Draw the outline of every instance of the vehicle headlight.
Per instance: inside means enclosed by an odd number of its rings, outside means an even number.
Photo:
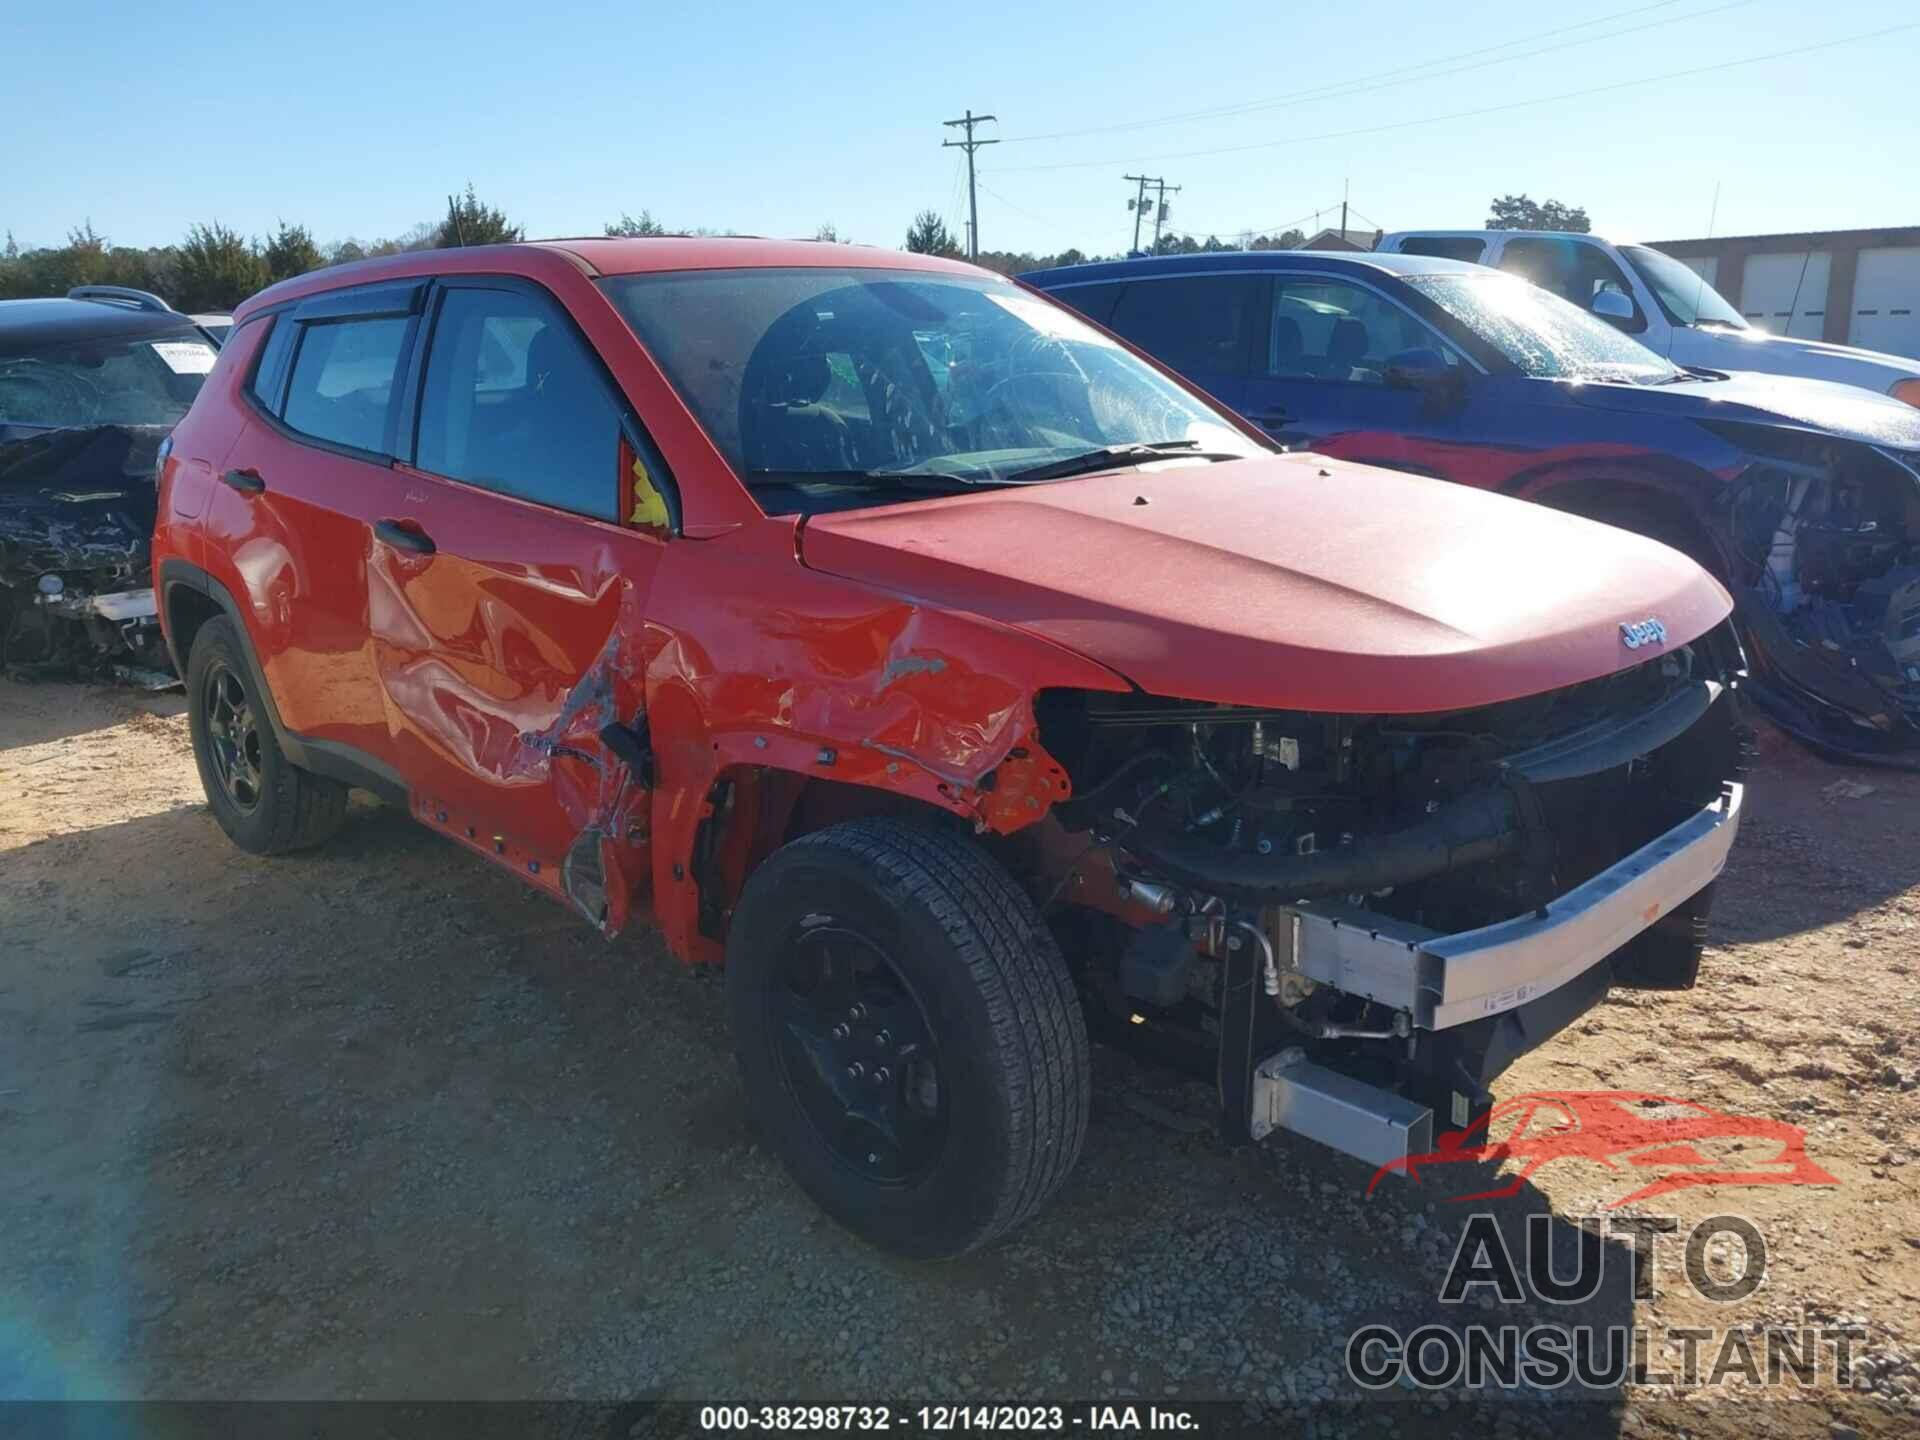
[[[50,599],[59,597],[64,591],[64,581],[60,575],[53,573],[45,573],[38,578],[37,587],[39,594]]]
[[[1888,393],[1891,397],[1920,408],[1920,376],[1899,381],[1890,387]]]

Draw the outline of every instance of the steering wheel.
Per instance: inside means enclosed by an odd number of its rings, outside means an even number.
[[[1017,383],[1030,383],[1036,380],[1058,380],[1076,383],[1089,392],[1093,382],[1069,350],[1058,338],[1030,331],[1009,348],[1007,358],[1008,375],[987,388],[981,400],[980,414],[991,414],[997,406],[1018,423],[1031,424],[1034,417],[1021,406],[1006,402],[1006,392]]]
[[[14,418],[14,407],[6,398],[7,387],[24,386],[30,397],[36,390],[49,401],[43,411],[30,405],[15,422],[38,425],[37,413],[66,425],[87,423],[97,417],[101,397],[97,387],[68,371],[28,357],[8,363],[0,372],[0,419]]]

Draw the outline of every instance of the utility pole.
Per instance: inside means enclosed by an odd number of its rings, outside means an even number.
[[[1000,142],[996,139],[976,140],[973,133],[975,125],[988,121],[997,121],[997,117],[990,114],[975,117],[969,109],[962,118],[943,122],[947,127],[964,127],[965,139],[942,142],[942,148],[963,148],[967,159],[969,207],[968,250],[970,260],[977,260],[979,247],[978,242],[977,201],[975,181],[974,152],[978,147]]]
[[[1345,243],[1348,224],[1348,201],[1351,181],[1343,180],[1343,198],[1341,210],[1340,233],[1341,240]]]
[[[1136,183],[1138,188],[1136,197],[1128,203],[1135,216],[1133,251],[1139,252],[1140,221],[1150,206],[1145,194],[1150,187],[1156,191],[1156,198],[1152,205],[1154,220],[1154,243],[1156,250],[1167,209],[1165,197],[1168,192],[1179,193],[1181,186],[1168,186],[1163,177],[1148,177],[1141,175],[1126,175],[1122,178]]]

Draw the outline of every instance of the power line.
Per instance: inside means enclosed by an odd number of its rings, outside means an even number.
[[[1252,226],[1188,226],[1169,224],[1165,225],[1166,233],[1194,236],[1205,234],[1224,236],[1244,233],[1253,236],[1282,234],[1337,207],[1337,201],[1296,218],[1275,224]],[[1068,229],[1058,216],[1042,215],[1014,201],[982,180],[977,187],[1020,215],[1047,227],[1056,240]]]
[[[1027,143],[1143,129],[1237,115],[1359,93],[1533,57],[1537,55],[1703,17],[1748,4],[1754,0],[1734,0],[1710,9],[1673,16],[1597,36],[1587,36],[1531,51],[1500,56],[1445,70],[1435,69],[1517,46],[1683,3],[1683,0],[1657,0],[1649,4],[1495,45],[1483,47],[1275,97],[1150,118],[1025,136],[1003,137],[1005,143]],[[1412,72],[1435,71],[1431,75]]]
[[[1309,221],[1318,222],[1318,218],[1334,207],[1328,204],[1287,221],[1269,225],[1221,227],[1217,226],[1183,227],[1172,227],[1173,233],[1194,236],[1205,233],[1215,236],[1237,234],[1277,236],[1303,225]]]
[[[985,183],[981,181],[977,187],[1019,214],[1057,231],[1060,227],[1060,223],[1057,219],[1040,215],[1018,204]]]
[[[1802,56],[1920,28],[1920,20],[1809,45],[1546,96],[1374,126],[1237,145],[1158,154],[1144,158],[1152,161],[1189,159],[1270,149],[1313,142],[1359,137],[1594,96],[1772,61]],[[1128,163],[1123,157],[1003,168],[998,174],[1046,172]]]
[[[974,126],[989,121],[997,121],[997,117],[990,114],[975,117],[969,108],[963,118],[942,122],[947,127],[964,127],[965,139],[956,141],[942,141],[942,148],[960,148],[965,151],[968,175],[969,215],[968,238],[969,259],[977,259],[979,247],[978,239],[977,200],[975,192],[974,153],[977,148],[1000,142],[996,139],[978,140],[974,138]]]

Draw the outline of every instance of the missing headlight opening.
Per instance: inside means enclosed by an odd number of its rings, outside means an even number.
[[[1743,620],[1756,667],[1754,693],[1779,723],[1809,743],[1869,760],[1915,765],[1920,737],[1920,472],[1913,457],[1811,436],[1798,445],[1776,438],[1726,492],[1727,520]]]
[[[1065,870],[1048,917],[1115,1035],[1219,1083],[1224,1126],[1235,1139],[1288,1127],[1358,1154],[1354,1115],[1314,1117],[1328,1089],[1343,1090],[1391,1134],[1383,1155],[1422,1141],[1430,1125],[1467,1125],[1491,1103],[1490,1083],[1514,1061],[1602,998],[1611,984],[1666,989],[1692,985],[1713,884],[1735,822],[1748,738],[1724,692],[1738,674],[1739,645],[1728,626],[1612,676],[1526,699],[1448,714],[1381,716],[1306,714],[1084,692],[1046,691],[1037,706],[1042,742],[1069,770],[1075,793],[1043,822],[1038,848]],[[1566,935],[1664,863],[1718,845],[1718,856],[1607,961],[1575,956]],[[1566,967],[1518,976],[1511,963],[1524,944],[1534,965]]]

